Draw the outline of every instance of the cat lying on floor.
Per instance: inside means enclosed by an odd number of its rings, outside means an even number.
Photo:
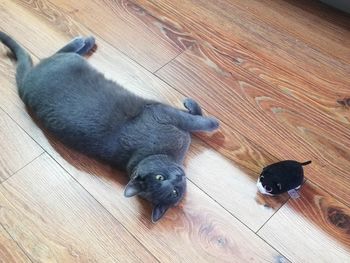
[[[182,164],[190,143],[190,133],[198,131],[212,131],[218,128],[219,124],[217,119],[203,116],[200,106],[193,99],[185,99],[184,104],[188,111],[177,109],[155,101],[144,99],[133,94],[114,82],[107,79],[89,64],[82,56],[86,54],[93,48],[95,41],[93,37],[79,37],[74,39],[52,56],[43,60],[33,68],[30,56],[21,46],[5,33],[0,32],[0,41],[10,48],[16,57],[17,63],[16,81],[20,97],[42,123],[46,129],[65,144],[85,154],[104,161],[128,172],[130,180],[125,189],[124,196],[129,197],[137,195],[153,203],[152,222],[159,220],[170,207],[176,205],[183,198],[186,186],[185,173]]]

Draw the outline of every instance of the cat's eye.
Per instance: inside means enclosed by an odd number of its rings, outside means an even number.
[[[161,181],[162,181],[164,180],[164,176],[162,175],[157,175],[155,176],[156,180]]]
[[[178,191],[175,189],[174,188],[172,192],[175,197],[179,196],[178,195]]]

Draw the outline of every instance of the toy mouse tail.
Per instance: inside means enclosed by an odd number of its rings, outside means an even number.
[[[303,166],[307,165],[313,162],[311,161],[306,161],[308,162],[301,163],[299,163]]]

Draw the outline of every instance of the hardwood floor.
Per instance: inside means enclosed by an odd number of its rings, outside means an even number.
[[[218,117],[221,122],[221,129],[215,134],[196,134],[185,162],[188,181],[186,198],[155,225],[150,222],[151,206],[139,198],[124,199],[123,189],[128,179],[124,174],[67,148],[41,130],[29,115],[17,94],[14,76],[16,62],[8,58],[6,47],[0,47],[0,262],[276,262],[347,262],[350,257],[350,114],[348,101],[350,94],[350,16],[332,9],[317,1],[273,0],[223,0],[215,1],[193,0],[101,0],[74,1],[62,0],[0,0],[0,30],[8,33],[26,48],[36,62],[56,51],[76,35],[95,35],[99,49],[87,60],[104,74],[137,94],[181,107],[183,98],[191,97],[200,102],[206,113]],[[257,193],[256,180],[263,166],[282,159],[313,160],[313,164],[305,168],[307,181],[302,188],[299,199],[289,199],[288,195],[267,197]]]
[[[25,166],[39,156],[43,151],[40,146],[35,143],[4,111],[0,110],[0,124],[1,128],[0,133],[0,145],[2,153],[0,156],[0,182],[5,180],[11,175]]]
[[[8,234],[2,226],[0,229],[0,262],[30,262],[29,258],[28,258],[13,240]]]
[[[349,259],[349,241],[350,243],[349,231],[350,227],[349,222],[349,215],[350,211],[348,207],[339,202],[330,195],[321,190],[312,183],[307,182],[301,191],[301,198],[296,200],[292,199],[284,206],[267,223],[258,233],[261,237],[273,246],[278,247],[283,254],[297,262],[347,262]],[[305,242],[300,241],[305,240]]]

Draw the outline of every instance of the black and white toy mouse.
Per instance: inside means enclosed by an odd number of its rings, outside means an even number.
[[[304,177],[303,166],[312,163],[309,161],[302,163],[292,160],[286,160],[269,165],[264,168],[258,179],[257,184],[258,189],[262,194],[271,195],[277,195],[294,189],[298,190],[303,182]]]

